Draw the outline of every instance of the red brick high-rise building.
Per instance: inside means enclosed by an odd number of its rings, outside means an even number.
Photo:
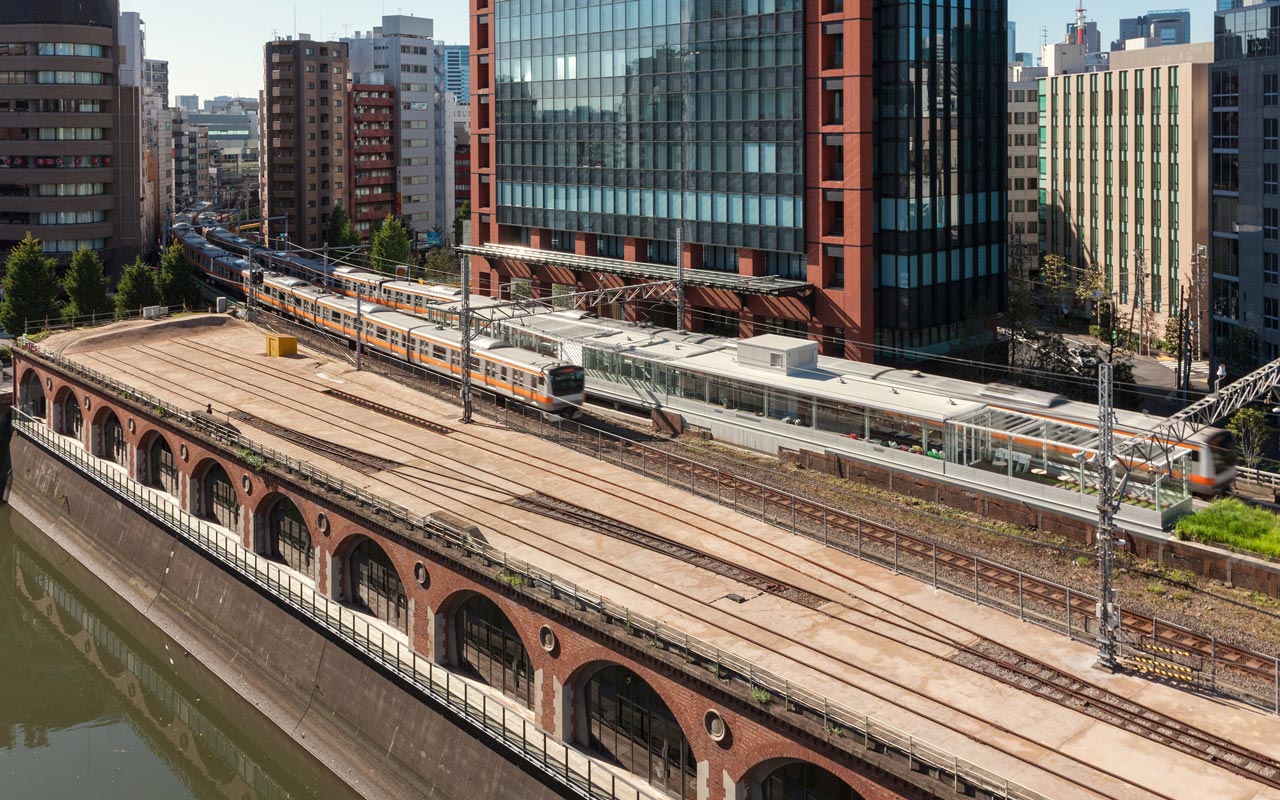
[[[397,189],[397,156],[396,139],[397,123],[395,87],[390,85],[356,83],[350,85],[348,90],[350,117],[348,140],[352,150],[350,163],[352,172],[348,194],[348,208],[354,229],[363,238],[369,237],[377,223],[389,214],[399,214],[399,197]]]

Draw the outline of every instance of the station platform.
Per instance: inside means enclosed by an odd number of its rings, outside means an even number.
[[[624,469],[519,432],[479,413],[471,426],[459,423],[459,407],[302,346],[296,357],[267,357],[263,329],[221,316],[203,327],[171,321],[122,323],[50,336],[41,346],[183,408],[206,410],[238,427],[243,435],[424,515],[441,510],[477,526],[490,544],[623,605],[680,629],[1051,798],[1083,797],[1248,800],[1275,796],[1274,790],[1220,767],[956,664],[953,642],[972,643],[975,630],[988,640],[1032,655],[1072,675],[1274,758],[1280,758],[1280,718],[1244,705],[1128,676],[1098,672],[1094,648],[970,602]],[[664,537],[799,590],[802,597],[775,594],[709,569],[532,509],[522,498],[586,510]],[[278,434],[284,428],[357,452],[361,460],[322,455]],[[353,404],[333,391],[386,405],[434,423],[431,430]]]

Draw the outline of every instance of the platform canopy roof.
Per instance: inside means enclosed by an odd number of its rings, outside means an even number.
[[[675,265],[633,262],[619,259],[543,250],[523,246],[488,244],[484,245],[462,245],[457,248],[462,253],[498,260],[507,260],[563,267],[575,270],[607,273],[647,280],[677,280],[679,270]],[[808,282],[786,279],[775,276],[745,276],[734,273],[700,269],[688,269],[683,272],[685,285],[727,290],[742,294],[777,295],[808,292],[814,287]]]

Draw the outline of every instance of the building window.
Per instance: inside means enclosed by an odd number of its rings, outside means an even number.
[[[1280,253],[1268,252],[1264,252],[1264,262],[1263,267],[1264,283],[1272,285],[1280,285]]]
[[[1264,177],[1263,188],[1264,194],[1280,194],[1280,164],[1274,163],[1264,163]]]
[[[1280,330],[1280,299],[1268,297],[1264,299],[1264,327],[1268,330]]]
[[[1264,73],[1263,78],[1263,105],[1270,106],[1280,105],[1280,73]]]
[[[1263,120],[1264,124],[1264,150],[1275,150],[1280,149],[1280,118],[1267,118]]]
[[[1274,240],[1280,239],[1280,209],[1274,208],[1264,208],[1264,238]]]

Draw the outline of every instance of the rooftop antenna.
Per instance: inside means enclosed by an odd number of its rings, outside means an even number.
[[[1076,37],[1076,44],[1083,45],[1086,43],[1085,30],[1086,19],[1085,15],[1086,11],[1083,5],[1083,0],[1079,0],[1076,10],[1076,26],[1075,31]]]

